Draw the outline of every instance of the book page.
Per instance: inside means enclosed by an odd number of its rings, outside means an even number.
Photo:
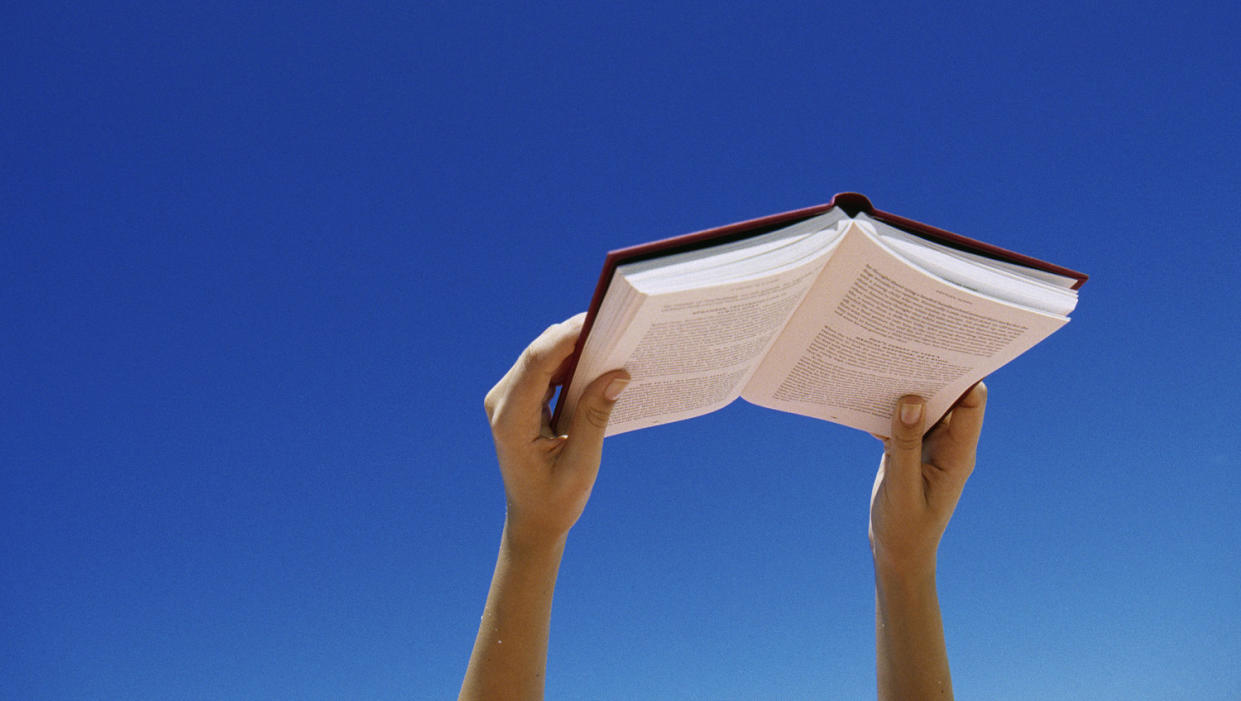
[[[1039,342],[1069,321],[1066,317],[1003,302],[949,283],[917,268],[885,248],[854,223],[741,395],[754,404],[827,420],[880,435],[889,434],[891,414],[900,395],[917,394],[926,399],[928,420],[938,420],[970,386]]]
[[[566,416],[571,416],[586,384],[603,372],[624,366],[633,378],[613,409],[606,434],[611,435],[688,418],[715,411],[734,401],[766,352],[816,278],[824,259],[817,259],[768,277],[700,289],[644,296],[625,329],[594,358],[584,354],[579,367],[582,382],[574,381],[566,406]]]
[[[861,213],[857,218],[861,227],[894,252],[926,271],[942,279],[995,298],[1055,314],[1068,315],[1076,306],[1077,294],[1072,288],[1074,279],[952,248],[914,235]]]

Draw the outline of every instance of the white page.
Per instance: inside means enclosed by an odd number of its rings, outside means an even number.
[[[826,213],[776,231],[732,243],[620,266],[618,270],[641,292],[653,294],[697,288],[755,278],[797,265],[831,247],[838,235],[836,224],[847,216],[834,207]]]
[[[819,418],[882,435],[889,433],[891,413],[899,396],[912,393],[926,397],[928,417],[939,418],[972,384],[1027,350],[1068,321],[1067,317],[1035,311],[955,287],[909,265],[854,223],[741,395],[757,405]]]
[[[1077,294],[1072,288],[1078,281],[1072,278],[958,249],[921,237],[860,213],[855,220],[870,224],[881,242],[895,245],[897,252],[908,252],[908,256],[926,269],[947,279],[972,288],[967,282],[975,276],[981,276],[995,286],[985,293],[1003,297],[1007,294],[1004,290],[1030,287],[1033,291],[1016,293],[1036,295],[1037,299],[1054,300],[1041,307],[1042,302],[1031,305],[1053,313],[1068,314],[1076,304]],[[1016,285],[1006,278],[1017,278]]]
[[[571,416],[586,385],[603,372],[623,367],[630,372],[632,380],[613,409],[606,434],[610,435],[689,418],[714,411],[733,402],[815,279],[825,259],[819,257],[776,275],[706,288],[639,297],[632,307],[628,321],[611,341],[595,341],[594,331],[588,339],[567,397],[564,416]]]

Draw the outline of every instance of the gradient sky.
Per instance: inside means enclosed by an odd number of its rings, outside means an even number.
[[[0,24],[0,696],[16,699],[441,699],[456,696],[482,609],[503,519],[503,494],[481,403],[485,392],[543,327],[585,308],[606,249],[822,202],[842,189],[865,192],[880,208],[1091,273],[1072,324],[993,377],[979,464],[940,549],[940,589],[956,690],[962,699],[1220,699],[1241,697],[1241,477],[1238,195],[1241,190],[1241,11],[1235,3],[760,3],[428,4],[5,4]],[[879,444],[857,431],[739,403],[707,417],[610,438],[595,495],[570,539],[555,600],[547,690],[556,699],[873,697],[873,591],[865,520]]]

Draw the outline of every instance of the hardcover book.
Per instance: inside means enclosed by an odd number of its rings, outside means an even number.
[[[603,372],[624,366],[633,378],[611,413],[608,436],[717,411],[740,397],[757,405],[822,419],[886,436],[897,398],[910,393],[926,398],[928,427],[973,385],[1068,323],[1084,274],[876,209],[864,195],[842,192],[829,203],[609,252],[556,408],[554,424],[574,410],[584,385]]]

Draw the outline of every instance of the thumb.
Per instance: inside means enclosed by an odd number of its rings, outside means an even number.
[[[914,394],[901,397],[893,414],[891,425],[891,435],[886,446],[885,471],[906,495],[921,494],[922,447],[922,439],[925,420],[925,404],[923,399]]]
[[[610,416],[617,399],[628,384],[631,376],[624,370],[616,370],[602,375],[586,387],[578,402],[574,413],[570,420],[567,440],[559,459],[564,464],[572,466],[585,465],[597,470],[601,456],[603,440]]]

